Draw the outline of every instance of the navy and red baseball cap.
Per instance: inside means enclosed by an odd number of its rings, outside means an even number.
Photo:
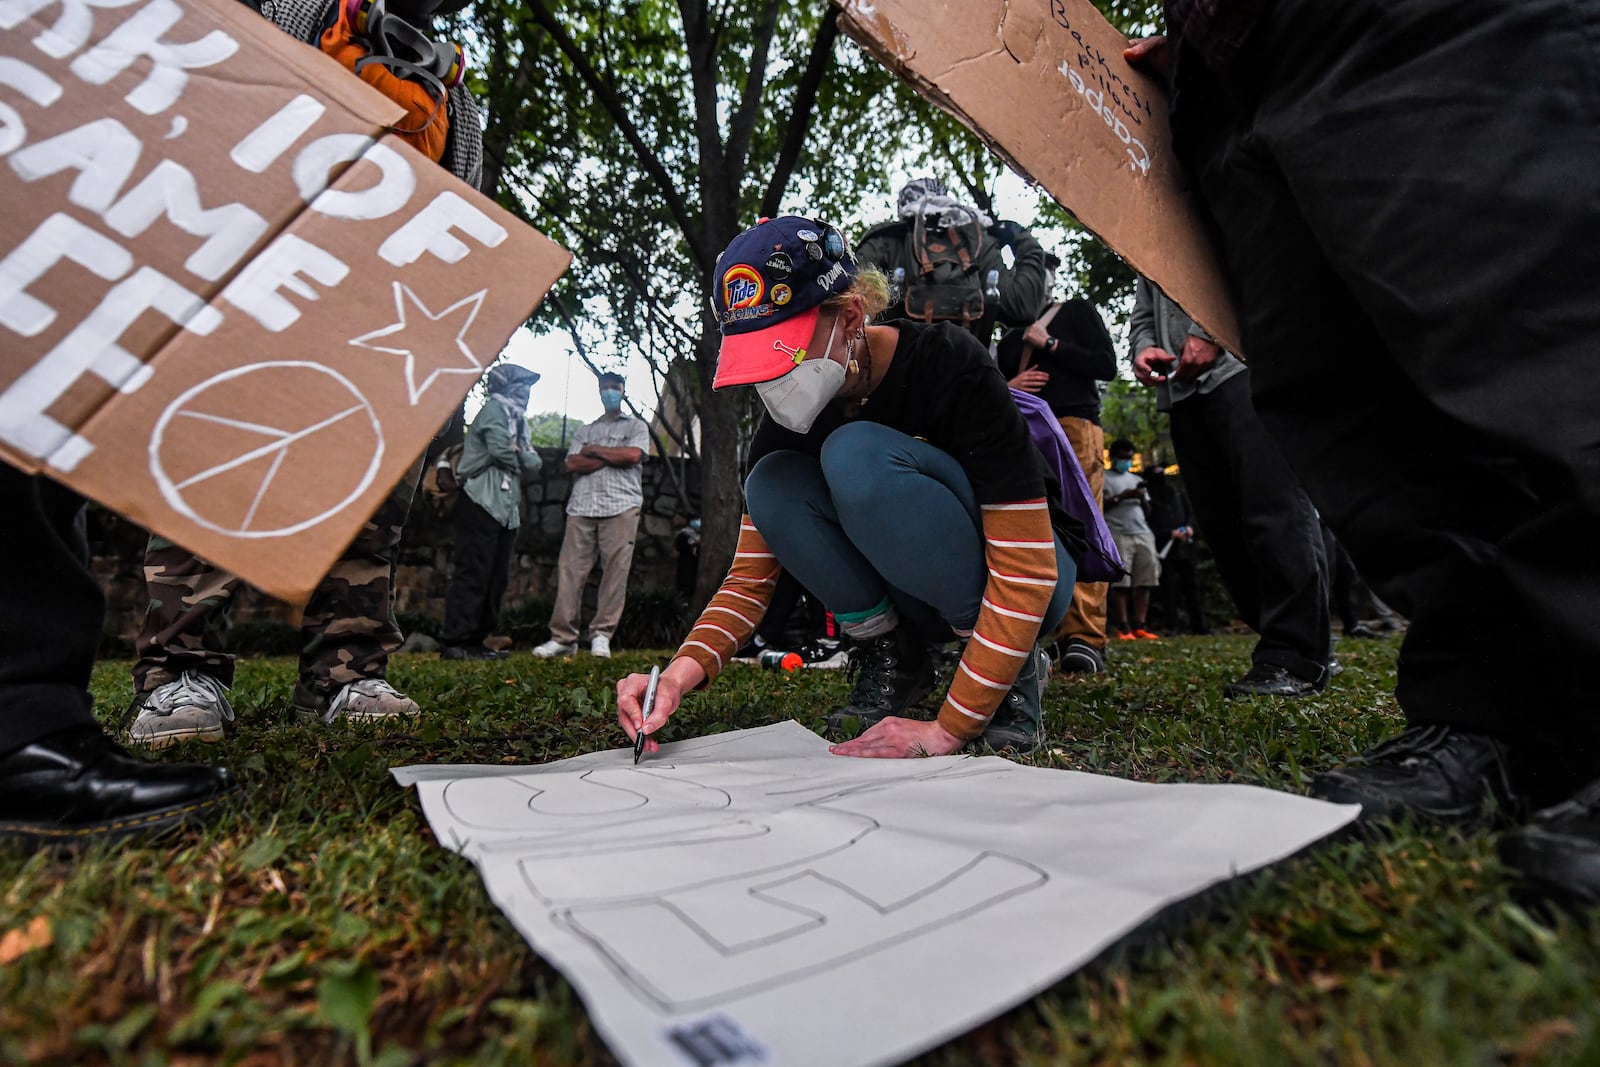
[[[713,388],[755,384],[776,380],[804,360],[823,301],[850,288],[858,271],[855,256],[839,230],[823,222],[799,216],[765,218],[733,240],[718,259],[713,280],[713,308],[723,336]]]

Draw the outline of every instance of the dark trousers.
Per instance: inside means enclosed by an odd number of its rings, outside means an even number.
[[[104,603],[100,586],[89,571],[82,498],[51,480],[29,476],[0,461],[0,513],[4,518],[7,565],[0,569],[0,754],[11,752],[49,734],[72,727],[93,724],[88,684],[103,623]]]
[[[1357,592],[1361,581],[1352,561],[1331,530],[1324,523],[1323,530],[1324,553],[1329,567],[1329,613],[1339,618],[1343,630],[1347,633],[1361,623]]]
[[[462,646],[480,644],[498,627],[501,605],[508,582],[509,565],[519,530],[506,528],[462,492],[456,503],[454,513],[454,541],[451,578],[446,598],[442,644]]]
[[[1593,548],[1600,517],[1600,302],[1600,3],[1595,0],[1276,0],[1230,72],[1219,76],[1181,49],[1173,111],[1177,149],[1217,227],[1223,263],[1238,295],[1258,412],[1369,584],[1411,620],[1399,661],[1398,698],[1409,720],[1494,735],[1508,742],[1519,783],[1537,799],[1559,795],[1600,772],[1600,712],[1593,664],[1600,662],[1600,567]]]
[[[766,611],[755,633],[767,647],[781,649],[787,647],[790,629],[790,619],[805,591],[791,572],[785,570],[779,575]]]
[[[1173,544],[1162,564],[1161,579],[1154,607],[1164,629],[1174,633],[1186,631],[1195,634],[1210,633],[1203,603],[1194,548],[1186,543]],[[1187,627],[1180,621],[1180,608],[1188,615]]]
[[[1258,418],[1250,398],[1249,371],[1231,377],[1209,393],[1193,395],[1173,405],[1169,429],[1191,503],[1222,580],[1244,622],[1260,635],[1252,657],[1255,663],[1278,666],[1307,681],[1318,681],[1326,670],[1331,636],[1327,611],[1327,568],[1322,552],[1322,536],[1316,514],[1289,465]]]

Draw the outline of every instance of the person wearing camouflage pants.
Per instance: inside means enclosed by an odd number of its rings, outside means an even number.
[[[420,465],[394,489],[313,595],[304,612],[300,679],[293,698],[297,711],[329,721],[342,717],[370,719],[417,712],[417,704],[394,690],[385,679],[388,656],[403,640],[389,605],[395,553],[421,470]],[[220,740],[232,712],[225,694],[233,679],[233,659],[223,651],[226,611],[241,580],[161,538],[151,538],[144,563],[151,601],[137,647],[140,658],[133,672],[138,715],[129,732],[132,740],[157,748],[185,739]],[[438,156],[427,148],[425,125],[413,144],[474,189],[482,180],[482,130],[478,107],[465,80],[448,88],[445,104],[447,135]],[[338,0],[247,0],[248,4],[290,36],[315,48],[337,20]],[[387,13],[404,21],[408,33],[431,35],[435,16],[464,10],[472,0],[388,0]],[[408,78],[404,64],[392,68]]]
[[[403,642],[391,605],[392,577],[402,531],[421,471],[420,461],[389,495],[314,592],[303,613],[299,679],[294,692],[294,707],[303,715],[324,718],[374,719],[418,713],[417,705],[386,682],[387,659]],[[243,580],[163,538],[152,536],[147,546],[144,569],[150,600],[136,647],[139,658],[132,671],[139,714],[129,731],[131,739],[157,749],[188,738],[215,742],[223,737],[223,721],[234,717],[224,693],[233,683],[234,657],[223,649],[228,609]]]

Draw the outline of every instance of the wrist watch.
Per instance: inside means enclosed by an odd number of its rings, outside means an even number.
[[[1059,338],[1053,336],[1048,339],[1045,348],[1047,352],[1054,353],[1059,345]]]

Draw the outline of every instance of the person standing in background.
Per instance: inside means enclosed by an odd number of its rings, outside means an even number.
[[[494,367],[487,376],[488,398],[467,432],[456,474],[462,486],[455,505],[451,580],[447,593],[440,654],[443,659],[500,659],[506,654],[487,648],[483,641],[497,628],[512,555],[521,523],[522,483],[538,474],[543,462],[530,444],[526,415],[531,388],[541,376],[520,366],[505,364]]]
[[[567,523],[558,564],[558,591],[550,624],[551,638],[533,650],[542,659],[576,653],[582,592],[597,561],[602,572],[596,609],[589,628],[591,654],[602,658],[611,656],[611,640],[624,606],[627,582],[643,500],[641,466],[649,448],[649,432],[645,422],[622,413],[626,382],[619,373],[600,374],[598,384],[604,414],[575,432],[565,464],[574,478],[567,506]]]
[[[880,316],[880,322],[906,318],[923,322],[950,321],[971,333],[988,348],[996,326],[1024,328],[1038,317],[1050,296],[1044,249],[1027,229],[1012,221],[994,219],[977,207],[953,198],[944,182],[930,176],[909,181],[898,193],[896,219],[875,226],[863,236],[856,250],[861,265],[877,267],[890,280],[890,305]],[[1008,267],[1004,251],[1009,247],[1012,261]]]
[[[1128,573],[1110,588],[1111,619],[1119,640],[1157,640],[1159,636],[1147,628],[1147,616],[1152,590],[1159,586],[1161,568],[1153,535],[1147,519],[1148,494],[1141,476],[1131,471],[1136,449],[1130,440],[1118,438],[1109,448],[1111,470],[1103,477],[1104,513],[1107,525],[1115,538],[1119,554]]]
[[[1298,697],[1320,692],[1327,683],[1331,635],[1327,611],[1327,570],[1318,518],[1297,477],[1256,414],[1250,391],[1250,373],[1242,361],[1222,348],[1160,289],[1141,277],[1137,284],[1130,330],[1133,375],[1142,384],[1157,389],[1157,408],[1168,412],[1173,443],[1191,501],[1221,577],[1243,621],[1259,635],[1247,673],[1223,687],[1224,697],[1269,696]]]

